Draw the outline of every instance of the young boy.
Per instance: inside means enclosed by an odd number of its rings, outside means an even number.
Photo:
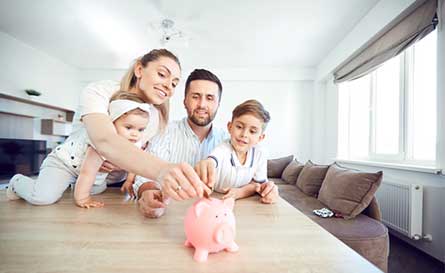
[[[232,115],[232,120],[228,124],[228,130],[230,134],[230,140],[224,142],[215,148],[207,159],[199,162],[195,168],[201,178],[202,172],[209,169],[215,169],[216,177],[216,182],[214,186],[215,191],[226,194],[222,198],[232,197],[238,199],[248,197],[258,192],[262,197],[260,202],[267,203],[275,203],[278,197],[278,190],[274,183],[267,181],[267,159],[264,150],[257,144],[263,140],[265,136],[264,132],[270,119],[270,114],[264,108],[262,104],[255,100],[248,100],[234,108]]]

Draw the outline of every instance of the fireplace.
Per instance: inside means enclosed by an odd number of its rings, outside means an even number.
[[[16,173],[20,173],[28,176],[37,175],[41,164],[47,154],[46,141],[42,140],[16,139],[0,138],[0,180],[8,179]]]

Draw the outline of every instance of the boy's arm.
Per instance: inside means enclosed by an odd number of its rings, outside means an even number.
[[[99,154],[97,153],[95,149],[89,146],[87,149],[85,158],[81,166],[80,173],[75,185],[74,198],[77,205],[81,207],[99,207],[103,206],[103,203],[94,201],[90,197],[90,192],[93,185],[95,181],[96,175],[102,164],[103,160]]]
[[[249,197],[255,194],[257,191],[256,192],[257,187],[256,182],[252,180],[251,182],[244,186],[239,188],[231,188],[226,191],[225,192],[225,196],[224,194],[223,199],[230,198],[228,197],[233,197],[235,200]]]
[[[120,190],[124,193],[127,192],[130,196],[130,197],[134,198],[135,196],[135,194],[133,190],[133,183],[134,185],[136,175],[133,173],[127,173],[127,177]]]

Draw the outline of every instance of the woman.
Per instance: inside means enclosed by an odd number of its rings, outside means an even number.
[[[79,105],[74,118],[72,136],[80,130],[86,130],[91,143],[99,154],[107,160],[100,170],[109,172],[119,170],[115,165],[124,170],[161,182],[163,188],[163,192],[167,194],[182,190],[187,198],[191,198],[204,195],[202,191],[206,188],[189,164],[171,164],[142,151],[117,134],[108,113],[108,107],[111,96],[117,91],[122,90],[137,94],[144,99],[147,103],[155,105],[154,111],[150,115],[149,125],[143,140],[148,140],[165,127],[168,121],[169,99],[173,94],[175,88],[179,82],[181,69],[179,61],[176,56],[166,49],[159,49],[151,51],[138,59],[128,71],[119,84],[111,81],[103,81],[91,84],[82,92]],[[40,186],[38,182],[33,185],[33,191],[44,191],[45,187]],[[115,182],[123,180],[124,176],[119,175]],[[140,201],[144,202],[145,195],[141,194]],[[143,188],[140,192],[145,192]],[[145,214],[142,206],[141,210]]]

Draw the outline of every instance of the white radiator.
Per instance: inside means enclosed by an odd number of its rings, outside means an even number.
[[[422,217],[423,207],[423,187],[420,185],[409,185],[396,183],[387,181],[383,181],[376,194],[377,199],[381,210],[383,223],[389,227],[413,239],[418,240],[422,238],[422,223],[423,215]]]

